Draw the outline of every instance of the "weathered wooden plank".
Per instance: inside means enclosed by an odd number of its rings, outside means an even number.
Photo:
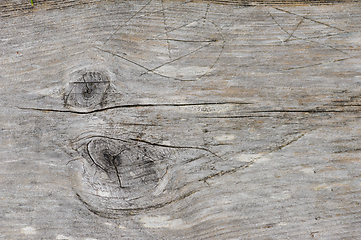
[[[0,38],[1,144],[1,211],[0,236],[4,239],[246,239],[356,239],[360,237],[360,149],[361,131],[360,127],[361,83],[359,60],[360,42],[360,4],[349,2],[321,5],[266,4],[248,7],[242,2],[218,4],[208,2],[164,1],[38,1],[32,9],[23,2],[4,1],[1,14]]]

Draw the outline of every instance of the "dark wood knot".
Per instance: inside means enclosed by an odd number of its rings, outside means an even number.
[[[105,73],[99,72],[87,72],[83,73],[81,77],[75,81],[70,83],[66,92],[64,96],[64,102],[65,106],[77,107],[86,108],[93,108],[97,106],[101,106],[105,105],[105,97],[108,90],[110,86],[110,82],[108,77]]]

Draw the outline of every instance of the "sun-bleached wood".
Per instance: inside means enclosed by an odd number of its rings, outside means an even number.
[[[29,1],[5,1],[1,2],[0,51],[0,143],[1,210],[0,239],[358,239],[361,235],[361,214],[360,145],[361,141],[360,4],[356,2],[246,1],[35,1],[33,8]]]

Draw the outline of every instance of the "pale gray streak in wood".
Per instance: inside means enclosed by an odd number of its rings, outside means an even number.
[[[35,1],[34,8],[26,1],[6,1],[0,4],[0,154],[1,158],[0,239],[338,239],[357,239],[361,237],[361,173],[360,148],[361,141],[360,4],[355,2],[304,4],[300,1],[245,1],[63,1]]]

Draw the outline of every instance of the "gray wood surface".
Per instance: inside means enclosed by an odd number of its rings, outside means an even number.
[[[292,1],[270,5],[271,1],[207,1],[36,1],[33,7],[26,1],[5,1],[1,2],[0,35],[0,179],[0,239],[356,239],[361,239],[361,163],[360,159],[361,127],[360,123],[361,97],[360,49],[361,4],[354,2],[319,4]]]

